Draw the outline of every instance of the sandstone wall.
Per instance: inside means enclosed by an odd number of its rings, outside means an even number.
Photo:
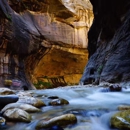
[[[67,0],[69,1],[61,0],[42,0],[44,1],[38,0],[23,0],[19,1],[15,0],[0,0],[0,7],[1,11],[0,12],[1,18],[0,25],[2,29],[0,36],[1,46],[6,45],[6,48],[0,53],[5,53],[8,58],[8,71],[7,76],[3,77],[12,79],[14,78],[18,78],[24,82],[27,82],[27,78],[30,77],[32,80],[32,75],[37,79],[36,75],[40,76],[40,74],[45,76],[50,74],[38,72],[36,68],[38,64],[40,72],[46,66],[42,66],[41,60],[44,61],[43,57],[49,54],[51,59],[55,60],[55,53],[58,60],[57,54],[61,53],[65,54],[65,58],[69,58],[72,54],[76,59],[79,57],[84,57],[85,61],[87,60],[87,49],[88,44],[87,33],[93,21],[93,17],[92,6],[88,0]],[[61,67],[63,63],[67,63],[63,61],[54,66],[56,67],[49,70],[55,69],[53,70],[57,71],[57,67],[60,66],[61,70],[66,69]],[[75,66],[71,74],[75,74],[77,67],[81,67],[80,69],[84,67],[85,63],[80,66],[75,65]],[[66,73],[70,75],[71,68],[67,67],[65,73],[64,73],[59,75],[63,75]],[[80,48],[82,52],[78,53],[75,53],[75,48]],[[56,51],[52,56],[50,55],[55,49]],[[80,64],[79,60],[76,64]],[[80,75],[83,72],[79,71]],[[34,74],[35,71],[39,74]],[[57,76],[56,71],[54,76]],[[86,50],[86,54],[84,54],[85,49]],[[73,50],[71,53],[68,51]],[[1,57],[2,59],[5,57]],[[73,57],[72,60],[73,62]],[[77,78],[76,81],[77,83]]]

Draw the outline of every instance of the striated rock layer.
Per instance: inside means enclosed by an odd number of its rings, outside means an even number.
[[[89,40],[88,44],[89,56],[89,61],[84,71],[84,73],[81,79],[81,83],[85,84],[94,82],[95,83],[104,82],[102,81],[114,83],[121,82],[125,82],[130,81],[130,29],[130,1],[128,0],[110,0],[106,1],[102,0],[90,0],[93,6],[94,16],[94,20],[91,28],[88,34],[88,38]]]
[[[12,79],[17,78],[21,80],[29,86],[28,77],[33,78],[37,78],[36,75],[41,76],[48,76],[49,74],[43,72],[43,74],[34,69],[42,58],[49,53],[47,52],[53,53],[53,50],[56,50],[56,55],[60,52],[67,56],[64,58],[69,58],[68,54],[69,49],[80,48],[85,49],[79,53],[83,53],[88,46],[87,33],[91,25],[93,19],[92,6],[88,0],[56,0],[58,1],[52,0],[29,0],[31,1],[25,0],[0,0],[0,17],[1,15],[0,26],[1,31],[0,34],[0,46],[1,52],[0,56],[1,64],[0,72],[1,76],[1,80],[6,79]],[[70,52],[77,60],[78,53],[73,53],[74,51]],[[80,54],[79,57],[84,57],[87,61],[87,56]],[[40,62],[39,70],[42,70],[42,63]],[[85,63],[83,63],[79,69],[81,69],[84,67]],[[67,67],[68,70],[67,75],[71,68]],[[50,71],[54,71],[48,67],[45,69],[50,69]],[[61,64],[59,63],[61,62],[57,63],[57,67]],[[58,71],[61,71],[66,68],[62,68],[62,69]],[[75,64],[80,64],[79,61]],[[64,76],[64,73],[59,75]],[[37,75],[34,71],[39,73]],[[53,49],[55,48],[61,48],[59,49]],[[56,57],[51,57],[52,59]],[[74,72],[70,73],[73,74]],[[72,60],[73,62],[73,57]],[[58,60],[60,59],[55,59]],[[69,63],[64,63],[67,64]],[[25,70],[26,67],[26,72]]]
[[[32,74],[31,72],[31,77],[32,81],[34,84],[38,82],[38,81],[47,82],[48,82],[48,80],[46,79],[52,79],[56,78],[61,77],[63,76],[65,81],[67,85],[71,85],[78,84],[83,72],[86,62],[88,55],[88,53],[86,49],[68,48],[62,47],[58,48],[54,47],[55,48],[51,48],[51,50],[43,57],[35,68],[33,72]],[[51,84],[52,82],[53,81],[49,81]],[[58,86],[58,85],[59,84],[55,85]],[[42,89],[42,86],[41,87]]]

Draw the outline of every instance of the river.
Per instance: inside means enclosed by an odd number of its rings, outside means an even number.
[[[44,107],[41,108],[42,112],[38,113],[32,114],[33,120],[32,122],[28,124],[24,123],[8,124],[6,128],[3,130],[35,130],[35,126],[38,120],[42,118],[46,120],[47,119],[68,113],[72,113],[76,115],[78,120],[77,124],[66,127],[64,130],[113,130],[115,129],[110,129],[109,122],[111,115],[113,115],[116,111],[117,113],[117,107],[120,105],[129,105],[130,103],[130,89],[124,89],[123,92],[100,92],[101,88],[97,87],[93,87],[77,86],[73,87],[69,87],[41,90],[32,90],[30,91],[33,95],[34,96],[42,99],[47,105],[48,103],[50,99],[46,98],[49,96],[57,96],[65,99],[69,101],[69,105],[59,106],[50,106],[48,105]]]

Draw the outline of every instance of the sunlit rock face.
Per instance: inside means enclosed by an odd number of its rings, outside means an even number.
[[[33,83],[37,83],[39,79],[45,82],[47,80],[43,77],[47,77],[49,78],[63,76],[67,84],[78,84],[81,77],[87,60],[88,54],[87,50],[88,42],[87,33],[92,23],[93,19],[92,5],[91,5],[89,1],[83,0],[85,1],[78,1],[74,0],[66,1],[65,0],[59,1],[52,0],[45,3],[44,4],[46,10],[42,10],[42,13],[33,12],[29,12],[37,22],[36,25],[41,34],[43,35],[46,40],[42,41],[41,45],[46,46],[48,49],[45,53],[44,57],[40,59],[40,61],[34,69],[33,69],[32,64],[38,59],[34,59],[32,63],[28,61],[33,59],[28,57],[27,66],[28,67],[27,71],[29,71],[31,79]]]
[[[130,30],[130,1],[128,0],[122,1],[124,0],[116,0],[112,1],[112,0],[107,1],[101,0],[90,0],[93,6],[94,16],[94,21],[90,30],[88,34],[88,38],[89,42],[88,43],[89,57],[89,61],[86,67],[83,75],[81,79],[81,83],[85,84],[92,83],[97,84],[100,82],[109,82],[114,83],[125,82],[130,81],[130,43],[129,45],[130,34],[129,36]]]
[[[84,49],[68,48],[62,48],[64,47],[59,48],[53,47],[55,48],[51,48],[51,50],[42,58],[37,66],[34,70],[32,74],[31,73],[31,78],[33,82],[33,83],[37,83],[38,80],[43,80],[41,81],[47,82],[47,81],[46,77],[51,78],[57,78],[61,76],[63,76],[67,85],[71,85],[78,84],[81,77],[83,73],[84,68],[87,60],[88,55],[88,51]]]
[[[56,76],[60,76],[80,74],[75,82],[76,84],[81,76],[82,71],[78,71],[78,74],[76,69],[82,70],[83,70],[87,60],[87,51],[86,49],[88,45],[87,33],[93,21],[93,17],[92,6],[88,0],[56,0],[58,1],[52,0],[19,0],[21,1],[13,0],[5,1],[7,0],[1,0],[0,3],[1,13],[0,11],[1,19],[1,27],[3,31],[0,35],[1,39],[1,44],[3,44],[4,48],[1,55],[2,63],[6,52],[6,59],[4,62],[5,66],[2,66],[2,74],[5,74],[6,70],[6,79],[20,78],[24,82],[26,82],[26,76],[31,78],[32,81],[38,77],[45,76],[51,76],[52,73],[54,77]],[[60,61],[61,58],[58,57],[59,53],[64,55],[65,59],[70,59],[68,60]],[[74,65],[74,60],[79,58],[85,61],[80,63],[80,60],[77,60],[76,64],[81,64],[79,65]],[[51,59],[48,65],[44,66],[46,59]],[[55,63],[55,59],[57,63],[54,66],[56,67],[47,67],[53,65],[53,60]],[[69,64],[66,68],[62,68],[62,64]],[[66,70],[62,73],[56,72],[57,70],[59,71]],[[48,69],[51,71],[44,71]],[[74,67],[80,67],[82,68],[77,68]],[[56,60],[55,58],[56,53]],[[76,68],[72,69],[70,68]],[[71,81],[68,82],[71,83]],[[29,83],[26,84],[29,85]]]
[[[88,42],[87,37],[87,33],[92,23],[93,19],[93,17],[92,6],[88,0],[79,1],[77,0],[57,0],[59,1],[52,0],[48,0],[44,1],[36,0],[33,1],[23,0],[23,5],[30,10],[23,11],[21,16],[25,21],[25,22],[28,26],[28,27],[31,32],[32,33],[36,35],[42,35],[46,39],[49,41],[56,42],[54,43],[62,46],[86,48]]]

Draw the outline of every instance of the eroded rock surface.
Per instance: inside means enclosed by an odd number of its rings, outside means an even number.
[[[16,93],[12,90],[7,88],[6,88],[0,88],[0,95],[8,95]]]
[[[127,110],[119,112],[112,116],[111,121],[111,126],[115,128],[122,129],[130,129],[130,120],[129,113],[130,115],[130,110]]]
[[[11,109],[18,108],[23,110],[27,112],[38,112],[41,110],[31,105],[23,103],[11,103],[7,105],[1,110],[2,113],[9,109]]]
[[[9,120],[11,121],[24,122],[30,122],[31,120],[31,115],[27,113],[27,112],[23,110],[18,108],[13,108],[15,109],[9,109],[4,112],[3,116]]]
[[[37,98],[24,96],[25,97],[20,97],[18,101],[18,103],[23,103],[32,105],[36,107],[39,107],[46,106],[44,102],[41,100]]]
[[[70,103],[66,100],[61,98],[57,99],[54,99],[48,103],[50,104],[48,105],[57,106],[62,105],[66,105]]]
[[[19,78],[25,85],[31,89],[31,85],[30,80],[26,80],[30,77],[33,81],[33,77],[37,78],[36,73],[34,76],[34,69],[39,62],[49,51],[53,51],[52,49],[58,48],[57,53],[60,51],[62,53],[70,51],[69,48],[73,50],[75,48],[82,48],[86,50],[88,43],[87,37],[87,33],[89,29],[93,19],[92,6],[88,0],[71,0],[67,1],[63,0],[45,0],[47,1],[33,0],[30,1],[26,0],[19,0],[21,1],[13,0],[0,0],[0,10],[1,8],[0,14],[1,18],[0,25],[2,30],[0,34],[1,54],[1,60],[3,65],[1,70],[2,70],[1,74],[6,74],[7,79]],[[44,72],[42,75],[38,74],[38,77],[42,76],[46,76]],[[84,68],[85,63],[82,64],[80,69]],[[87,56],[83,54],[83,60],[86,56],[87,61]],[[76,53],[71,53],[75,55],[79,55]],[[80,76],[77,78],[81,77],[81,72],[80,70]],[[4,56],[5,53],[9,55]],[[64,57],[69,58],[68,55]],[[65,63],[68,64],[67,61],[66,59]],[[54,69],[51,67],[50,71]],[[69,75],[69,69],[67,73]],[[74,73],[75,69],[71,74],[75,73]],[[62,61],[60,64],[65,62]],[[26,69],[26,75],[25,72],[25,67]],[[63,74],[66,75],[65,71]],[[79,62],[75,64],[80,64]],[[51,58],[54,59],[54,57]],[[53,75],[56,76],[56,74]],[[73,57],[72,60],[73,62]]]
[[[38,130],[42,128],[48,128],[53,126],[54,125],[65,126],[71,124],[75,124],[77,121],[77,119],[75,115],[71,114],[65,114],[67,115],[63,115],[61,116],[55,117],[47,121],[42,120],[38,122],[37,126],[36,124],[36,129],[38,129]]]
[[[118,110],[122,111],[125,110],[130,110],[130,106],[128,105],[120,105],[119,107],[118,105]]]
[[[109,82],[114,83],[121,82],[125,82],[130,80],[130,43],[129,45],[130,34],[129,36],[130,30],[129,28],[130,24],[130,12],[129,8],[130,8],[129,0],[124,1],[122,0],[117,0],[113,1],[111,0],[107,1],[101,0],[90,0],[93,6],[94,16],[94,20],[88,35],[89,44],[88,42],[89,57],[89,61],[86,67],[83,75],[81,79],[81,83],[85,84],[95,82],[96,85],[100,82]]]

